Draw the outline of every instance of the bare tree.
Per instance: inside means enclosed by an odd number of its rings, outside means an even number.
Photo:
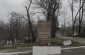
[[[81,10],[79,11],[79,30],[78,30],[78,34],[81,35],[81,25],[82,25],[82,19],[83,19],[83,7],[84,7],[84,4],[83,4],[84,3],[84,0],[82,0],[82,1],[80,0],[80,3],[79,4],[80,4],[79,7],[81,7],[81,5],[82,5],[82,7]],[[82,4],[83,4],[83,5]]]
[[[72,15],[72,34],[74,34],[74,22],[73,24],[74,20],[74,4],[75,0],[68,0],[69,2],[70,7]]]
[[[81,34],[81,27],[83,16],[83,9],[85,2],[84,0],[80,1],[82,0],[79,0],[80,3],[78,12],[76,14],[73,24],[75,26],[76,19],[79,13],[79,26],[78,33],[80,37]]]
[[[81,25],[83,17],[83,12],[84,2],[85,4],[84,0],[71,0],[73,2],[71,3],[70,4],[71,8],[70,6],[72,13],[72,24],[73,28],[71,29],[73,29],[73,33],[71,34],[74,34],[75,27],[75,23],[78,15],[79,13],[79,26],[78,33],[80,36],[81,29]],[[74,6],[74,2],[76,2],[74,1],[79,2],[79,9],[76,14],[74,18],[73,16]],[[68,0],[68,1],[69,1],[69,0]]]
[[[67,20],[69,19],[69,15],[67,18],[67,13],[65,8],[64,7],[64,11],[60,12],[63,13],[61,15],[63,19],[63,26],[62,24],[64,32],[63,33],[65,36],[66,32],[66,28]]]
[[[15,39],[20,40],[20,34],[21,36],[20,31],[21,26],[19,25],[21,25],[20,20],[21,22],[21,18],[23,18],[23,16],[15,12],[13,12],[9,15],[11,15],[11,17],[9,21],[9,25],[10,23],[9,28],[10,39],[12,42],[13,45],[14,43],[14,41]]]
[[[30,0],[29,3],[29,5],[25,7],[26,9],[28,21],[28,36],[31,40],[31,42],[35,40],[33,28],[31,20],[29,11],[33,0]]]
[[[57,27],[59,23],[58,22],[58,18],[60,9],[61,1],[59,0],[41,0],[37,1],[37,2],[36,6],[37,4],[37,8],[41,9],[43,11],[41,13],[45,16],[47,21],[52,21],[52,37],[55,37],[56,30],[59,28]],[[38,13],[39,13],[39,12],[38,11]]]

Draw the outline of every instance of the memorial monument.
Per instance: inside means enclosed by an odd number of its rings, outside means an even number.
[[[41,45],[46,45],[44,46],[51,45],[52,40],[50,39],[52,39],[51,36],[51,21],[38,21],[37,30],[37,42]]]

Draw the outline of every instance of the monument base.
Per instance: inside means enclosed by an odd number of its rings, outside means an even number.
[[[52,55],[61,54],[61,47],[59,46],[33,46],[33,55]]]

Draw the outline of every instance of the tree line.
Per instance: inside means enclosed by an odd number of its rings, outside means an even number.
[[[2,25],[0,30],[4,32],[2,33],[1,31],[1,34],[4,34],[1,36],[4,36],[6,40],[11,40],[13,45],[15,41],[16,40],[23,41],[21,40],[25,41],[24,40],[27,42],[30,42],[28,41],[33,42],[36,40],[36,35],[37,37],[36,33],[36,29],[37,29],[36,25],[33,24],[33,20],[32,22],[30,15],[31,16],[30,12],[30,8],[32,4],[34,4],[36,5],[36,9],[39,9],[43,11],[41,12],[36,12],[36,15],[38,13],[42,13],[45,17],[47,22],[48,21],[52,21],[52,37],[55,37],[55,34],[58,27],[57,28],[58,24],[58,19],[60,7],[61,2],[59,1],[61,0],[35,0],[38,2],[34,3],[33,2],[33,0],[29,0],[29,5],[25,6],[26,14],[26,16],[22,15],[24,14],[18,13],[15,11],[16,12],[12,12],[11,11],[9,21],[7,23],[1,22],[3,23],[0,23]],[[27,39],[29,40],[25,40],[25,38]]]
[[[0,36],[1,36],[0,38],[2,39],[11,40],[14,45],[15,40],[18,40],[22,42],[35,42],[36,40],[37,35],[36,34],[37,25],[33,24],[35,23],[33,19],[32,21],[31,15],[33,14],[30,14],[30,9],[33,3],[36,7],[36,9],[42,10],[40,11],[42,12],[37,11],[35,14],[41,13],[39,14],[41,14],[45,17],[46,21],[51,21],[52,23],[52,31],[51,29],[52,33],[51,34],[53,38],[54,38],[57,31],[57,30],[61,29],[57,26],[59,26],[59,20],[58,22],[59,15],[60,17],[63,13],[64,20],[64,34],[66,31],[66,27],[67,29],[66,24],[66,20],[70,18],[69,17],[65,17],[66,15],[66,14],[64,11],[62,14],[61,10],[62,6],[62,0],[36,0],[34,3],[33,1],[35,0],[29,0],[29,5],[25,6],[26,16],[20,13],[15,12],[11,12],[10,15],[9,21],[6,23],[5,23],[2,21],[0,21]],[[75,31],[75,26],[76,26],[75,24],[78,18],[79,21],[78,32],[79,35],[81,35],[82,23],[82,21],[84,17],[83,18],[84,12],[84,7],[85,1],[83,0],[77,0],[79,1],[75,0],[69,0],[71,1],[69,8],[70,6],[71,11],[72,15],[71,13],[72,19],[72,25],[69,25],[70,29],[71,27],[72,33],[73,35]],[[75,16],[74,15],[74,3],[77,2],[79,3],[79,8]]]

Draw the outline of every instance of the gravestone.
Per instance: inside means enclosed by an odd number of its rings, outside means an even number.
[[[10,40],[9,44],[12,45],[12,41]]]
[[[71,45],[72,44],[71,40],[65,40],[64,42],[63,40],[63,45],[68,46],[66,45]]]
[[[9,45],[10,40],[9,42],[7,39],[7,45]]]
[[[37,27],[37,42],[42,45],[50,45],[51,43],[51,21],[39,21]]]

